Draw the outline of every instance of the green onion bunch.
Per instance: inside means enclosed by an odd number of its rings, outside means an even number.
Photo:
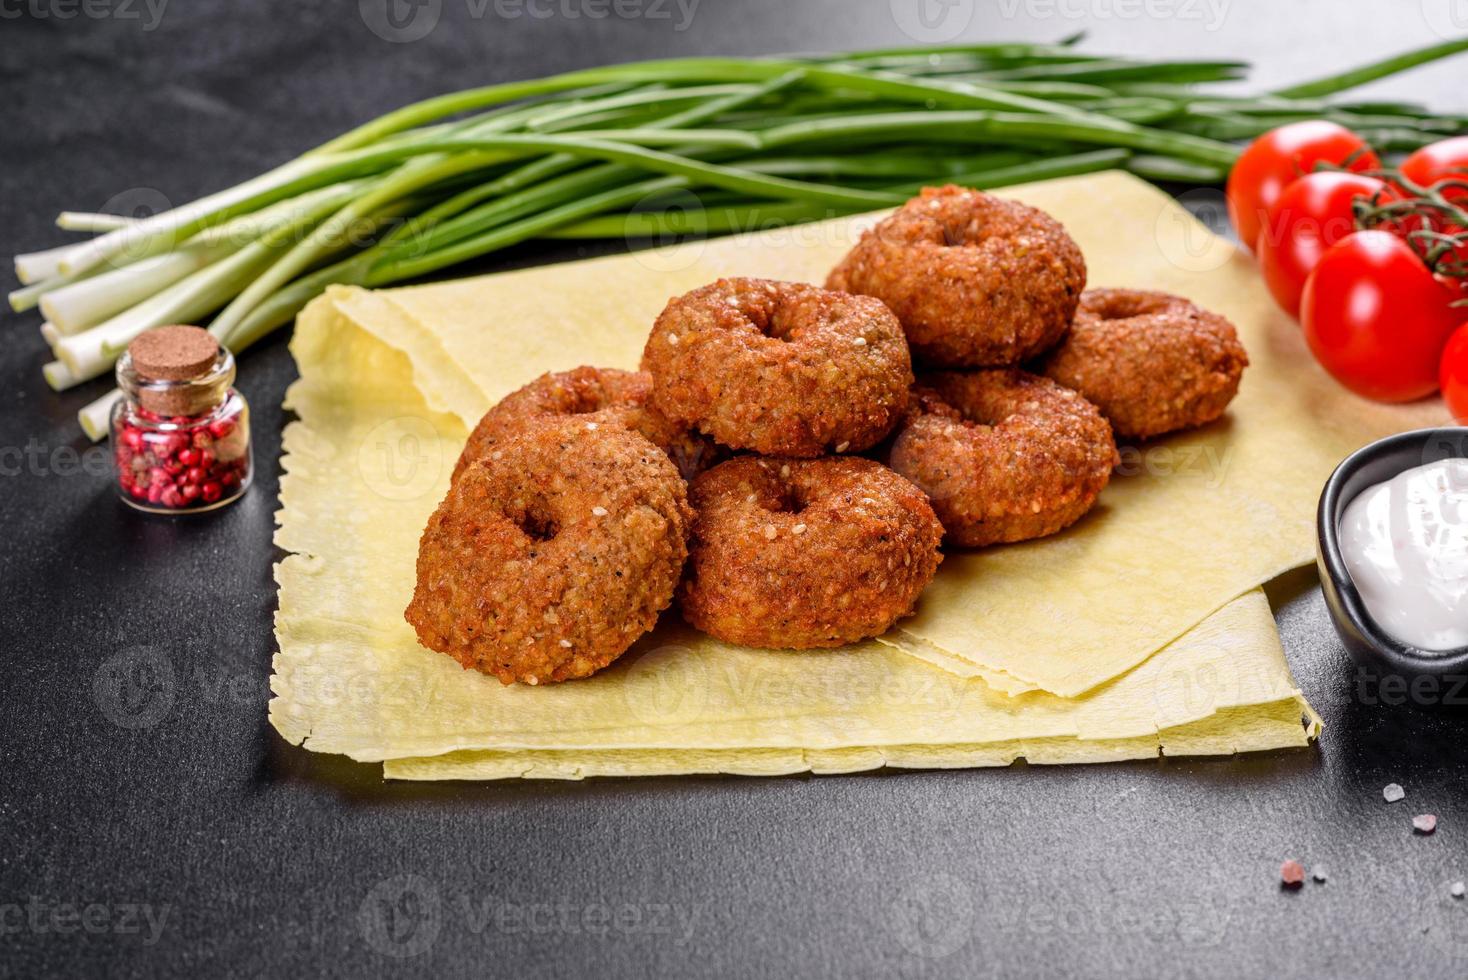
[[[1283,123],[1323,117],[1346,125],[1383,151],[1403,152],[1468,129],[1468,118],[1434,115],[1412,103],[1332,99],[1345,89],[1468,49],[1468,39],[1443,43],[1320,80],[1253,97],[1219,92],[1212,84],[1241,78],[1247,66],[1241,62],[1136,60],[1082,54],[1072,39],[1056,45],[992,44],[773,58],[694,58],[625,64],[451,93],[390,112],[251,180],[176,208],[142,218],[67,212],[57,222],[64,229],[99,233],[85,241],[16,257],[15,310],[40,307],[53,357],[43,373],[58,391],[104,375],[134,336],[158,324],[207,321],[220,341],[238,352],[286,322],[331,283],[376,287],[419,278],[531,239],[661,239],[686,234],[713,235],[802,222],[897,205],[928,184],[952,182],[979,188],[1119,168],[1162,183],[1222,184],[1242,142]],[[115,391],[82,409],[81,424],[94,439],[103,435]]]

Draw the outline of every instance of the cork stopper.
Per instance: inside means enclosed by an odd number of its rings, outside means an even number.
[[[219,344],[213,335],[198,326],[171,325],[154,328],[141,334],[130,343],[128,349],[134,368],[141,377],[152,380],[185,381],[200,377],[211,369],[219,352]]]
[[[209,380],[219,355],[219,343],[210,332],[199,327],[158,327],[141,334],[128,345],[128,358],[137,381],[138,405],[160,415],[198,415],[213,407],[219,397],[218,385]]]

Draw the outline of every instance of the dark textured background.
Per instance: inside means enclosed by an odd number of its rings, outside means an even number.
[[[240,384],[254,406],[260,476],[246,501],[208,520],[147,519],[117,504],[78,437],[73,412],[103,386],[53,396],[38,374],[44,352],[33,315],[7,318],[0,354],[0,503],[5,667],[0,689],[0,975],[373,974],[405,965],[455,975],[918,975],[1457,976],[1468,974],[1468,904],[1447,898],[1448,882],[1468,877],[1465,712],[1361,697],[1308,571],[1271,588],[1293,670],[1329,726],[1318,749],[1227,759],[781,779],[695,778],[514,785],[382,785],[377,770],[287,747],[265,723],[274,588],[270,577],[282,393],[294,370],[280,337],[246,355]],[[381,0],[332,4],[172,1],[155,14],[123,0],[0,0],[0,254],[57,244],[53,214],[161,196],[175,203],[232,184],[383,110],[439,91],[642,57],[703,53],[743,54],[911,43],[890,3],[702,0],[692,15],[590,18],[580,0],[534,7],[442,0],[439,25],[416,43],[387,43],[365,26]],[[1212,0],[953,0],[936,29],[964,24],[963,38],[1052,40],[1086,26],[1093,51],[1253,58],[1263,85],[1304,77],[1468,30],[1461,3],[1404,0],[1389,17],[1374,3]],[[1465,111],[1462,59],[1373,88]],[[104,683],[124,664],[167,668],[172,680],[121,706]],[[1281,858],[1329,865],[1330,882],[1285,894],[1275,884]],[[1443,817],[1435,838],[1413,837],[1408,817],[1426,809]],[[1407,786],[1409,801],[1387,808],[1379,789],[1391,780]],[[575,257],[574,249],[516,252],[513,262]],[[141,911],[163,919],[158,935],[132,928]],[[90,930],[64,914],[88,909]]]

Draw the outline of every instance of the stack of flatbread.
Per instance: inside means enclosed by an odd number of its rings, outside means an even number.
[[[299,418],[286,431],[278,543],[290,553],[277,568],[280,597],[270,719],[284,738],[313,750],[383,762],[386,777],[415,779],[714,773],[848,772],[886,766],[937,767],[1103,761],[1169,754],[1217,754],[1309,744],[1320,724],[1290,675],[1260,584],[1314,558],[1314,506],[1324,479],[1344,455],[1379,435],[1442,421],[1439,403],[1397,408],[1366,404],[1341,390],[1315,366],[1294,324],[1275,309],[1252,263],[1160,192],[1124,174],[1108,174],[1012,188],[1004,193],[1055,214],[1086,252],[1091,285],[1159,289],[1183,295],[1234,320],[1253,363],[1226,417],[1212,426],[1124,449],[1122,466],[1090,515],[1058,536],[973,552],[951,551],[913,616],[879,639],[831,651],[793,653],[733,647],[683,627],[674,610],[614,666],[587,680],[543,687],[503,686],[419,645],[402,615],[412,591],[418,536],[440,498],[467,432],[494,401],[545,371],[585,365],[635,368],[650,325],[669,297],[726,275],[818,282],[878,214],[422,287],[381,291],[335,287],[302,312],[292,346],[301,373],[286,399]]]

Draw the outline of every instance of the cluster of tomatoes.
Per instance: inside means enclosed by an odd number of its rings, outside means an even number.
[[[1230,215],[1240,239],[1255,250],[1270,291],[1285,310],[1300,319],[1310,350],[1331,375],[1352,391],[1372,399],[1395,402],[1419,399],[1440,389],[1456,420],[1468,424],[1468,278],[1468,230],[1461,221],[1468,204],[1468,136],[1449,139],[1418,149],[1395,170],[1384,170],[1381,160],[1359,136],[1333,122],[1311,121],[1282,126],[1260,137],[1243,152],[1228,179],[1227,194]]]

